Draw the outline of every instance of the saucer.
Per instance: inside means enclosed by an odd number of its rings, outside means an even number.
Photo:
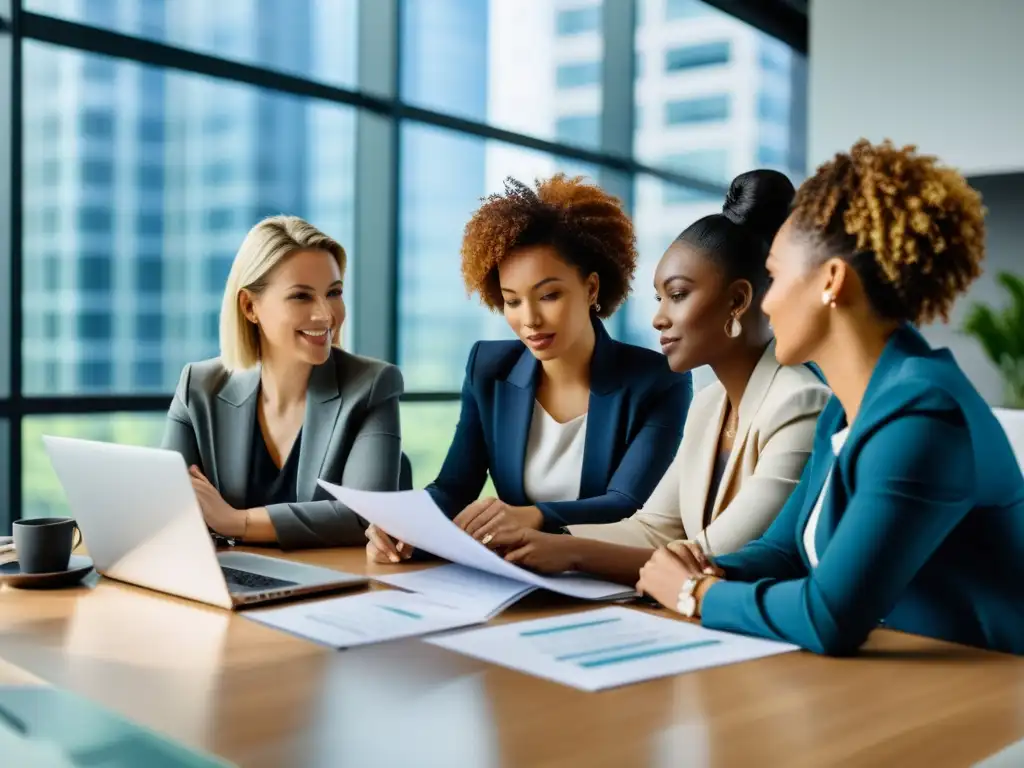
[[[32,589],[41,589],[65,587],[78,583],[87,574],[93,569],[93,562],[90,557],[74,555],[70,557],[68,569],[60,572],[35,574],[26,574],[21,572],[19,561],[13,561],[0,564],[0,584],[5,584],[15,588]]]

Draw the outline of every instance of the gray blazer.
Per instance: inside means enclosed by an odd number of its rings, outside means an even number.
[[[400,370],[391,364],[333,349],[329,361],[314,368],[309,382],[297,477],[297,500],[293,503],[269,505],[268,510],[282,549],[365,544],[364,521],[318,486],[318,477],[347,487],[377,491],[398,491],[401,449],[399,402],[404,386]],[[198,465],[228,504],[244,509],[260,379],[260,367],[229,373],[217,358],[185,365],[169,410],[162,446],[180,452],[188,464]]]

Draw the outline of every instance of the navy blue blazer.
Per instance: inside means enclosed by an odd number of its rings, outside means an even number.
[[[524,470],[529,430],[534,407],[540,363],[521,341],[483,341],[475,344],[469,356],[461,397],[461,413],[454,437],[438,478],[426,489],[450,518],[478,498],[489,472],[499,499],[512,506],[536,505],[543,514],[547,531],[571,524],[615,522],[634,513],[646,501],[675,456],[692,396],[692,376],[673,372],[662,354],[613,340],[595,318],[596,342],[591,363],[591,387],[579,500],[546,502],[527,498],[524,488]]]
[[[839,456],[834,455],[830,438],[847,424],[842,405],[833,397],[820,416],[813,451],[797,488],[765,535],[735,553],[715,559],[728,579],[710,586],[702,603],[702,621],[706,626],[792,642],[812,651],[834,655],[853,653],[876,626],[1017,654],[1024,653],[1024,477],[1001,425],[946,349],[932,350],[916,331],[907,326],[893,335],[879,360]],[[803,543],[805,526],[834,464],[815,535],[818,566],[812,570]]]

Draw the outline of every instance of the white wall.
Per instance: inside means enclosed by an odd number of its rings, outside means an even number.
[[[974,303],[979,302],[998,308],[1006,306],[1009,302],[1008,296],[995,280],[998,273],[1005,271],[1024,276],[1024,172],[969,178],[970,182],[981,194],[988,211],[986,218],[986,251],[982,275],[954,305],[949,324],[935,323],[921,330],[933,346],[948,347],[981,394],[994,406],[1004,403],[1004,384],[998,369],[989,361],[978,342],[960,332],[964,318]]]
[[[975,301],[1001,306],[1007,299],[993,278],[1002,270],[1024,274],[1024,54],[1024,0],[811,0],[809,75],[809,171],[863,136],[876,142],[889,137],[898,144],[916,144],[922,152],[936,155],[945,163],[959,168],[982,194],[987,209],[987,252],[983,275],[956,304],[949,324],[936,323],[922,330],[933,345],[949,347],[981,393],[993,405],[1003,402],[1002,378],[973,339],[960,333],[963,317]]]
[[[913,143],[968,175],[1024,171],[1024,0],[812,0],[810,18],[809,165],[811,169],[863,136],[875,142],[889,137],[898,144]]]

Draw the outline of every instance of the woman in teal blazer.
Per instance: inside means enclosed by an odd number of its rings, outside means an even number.
[[[792,215],[774,243],[768,264],[775,282],[763,304],[776,332],[778,359],[786,364],[810,360],[818,365],[836,394],[819,419],[814,450],[797,489],[764,537],[712,563],[687,547],[659,551],[643,569],[638,588],[686,615],[699,616],[705,626],[791,642],[821,654],[853,654],[877,626],[1013,653],[1024,654],[1024,478],[999,422],[946,350],[932,350],[911,325],[947,316],[953,301],[980,272],[984,235],[981,200],[959,175],[909,148],[861,143],[823,166],[799,190]]]

